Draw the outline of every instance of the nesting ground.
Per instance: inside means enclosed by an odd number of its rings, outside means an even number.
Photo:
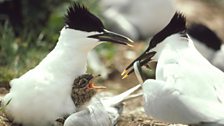
[[[224,9],[224,5],[218,4],[208,4],[202,3],[202,0],[194,1],[196,0],[176,0],[178,9],[181,11],[186,15],[188,23],[189,24],[192,22],[202,23],[207,25],[210,29],[214,30],[223,41],[224,43],[224,14],[223,16]],[[129,52],[129,54],[125,53],[118,54],[121,56],[116,57],[113,64],[116,69],[116,70],[111,73],[108,80],[100,82],[103,84],[107,86],[108,87],[107,91],[111,91],[115,93],[115,94],[123,91],[137,84],[138,84],[136,77],[133,75],[124,80],[121,79],[120,74],[126,65],[130,63],[132,59],[128,58],[130,53],[131,54],[135,54],[131,57],[135,58],[140,52],[144,50],[145,44],[146,43],[138,43],[134,44],[136,45],[134,49],[128,49],[125,47],[118,47],[118,51],[125,52]],[[137,98],[139,99],[135,99],[131,101],[126,102],[124,111],[121,117],[118,122],[118,126],[165,126],[170,125],[165,123],[157,121],[151,118],[146,116],[142,107],[143,103],[143,101],[142,97]],[[8,123],[4,117],[3,113],[0,113],[0,126],[11,126],[11,123]],[[2,88],[0,88],[0,97],[2,97],[7,93],[7,89],[3,87],[8,87],[7,83],[4,85],[1,84]]]

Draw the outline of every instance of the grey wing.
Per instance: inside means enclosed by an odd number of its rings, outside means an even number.
[[[107,111],[101,102],[102,101],[95,101],[94,103],[89,106],[88,107],[90,111],[91,114],[90,115],[92,122],[92,126],[112,126],[112,122]]]
[[[90,117],[90,111],[87,109],[80,111],[72,114],[65,120],[64,125],[65,126],[91,126],[92,123]]]
[[[121,113],[122,113],[123,109],[123,105],[125,104],[121,103],[119,104],[117,104],[117,105],[105,108],[107,112],[113,126],[115,126],[116,125]]]
[[[112,123],[110,119],[109,115],[100,101],[97,100],[97,101],[92,102],[87,108],[81,111],[75,113],[69,116],[65,121],[64,126],[112,126]]]

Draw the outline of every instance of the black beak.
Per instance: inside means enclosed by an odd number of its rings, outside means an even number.
[[[109,31],[105,29],[104,30],[102,33],[89,36],[87,37],[92,38],[94,38],[99,40],[100,41],[111,42],[119,44],[127,45],[132,47],[133,41],[129,38],[119,34]]]
[[[121,75],[123,76],[122,79],[127,78],[125,77],[129,77],[127,76],[134,72],[133,64],[136,62],[138,62],[139,66],[138,64],[138,67],[143,67],[141,66],[145,65],[152,60],[152,57],[157,53],[154,51],[150,52],[146,51],[144,52],[130,64],[126,68],[122,73]]]

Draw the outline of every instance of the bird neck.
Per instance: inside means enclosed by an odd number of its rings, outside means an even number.
[[[69,48],[60,48],[56,46],[40,63],[38,66],[38,68],[40,68],[51,73],[60,75],[63,74],[66,76],[75,76],[77,73],[77,76],[84,73],[86,70],[87,56],[88,52],[81,52],[75,49]]]
[[[175,53],[181,51],[179,50],[183,50],[183,49],[188,47],[189,46],[189,42],[187,37],[183,36],[183,38],[181,34],[177,33],[178,34],[174,34],[168,37],[159,44],[152,50],[157,52],[155,56],[154,57],[155,60],[158,60],[162,52],[171,52]]]
[[[69,77],[75,77],[82,74],[86,71],[87,57],[89,51],[97,45],[84,45],[86,41],[91,41],[89,40],[84,38],[84,37],[80,39],[75,39],[77,38],[75,32],[68,29],[62,29],[58,42],[54,49],[42,60],[38,66],[38,68],[39,68],[52,74],[55,74],[52,76]]]

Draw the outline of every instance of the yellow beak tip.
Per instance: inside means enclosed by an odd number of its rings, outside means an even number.
[[[127,71],[128,70],[124,70],[121,74],[122,77]]]
[[[126,44],[130,47],[134,47],[134,45],[130,44]]]
[[[125,75],[121,78],[124,79],[128,77],[127,73],[126,75]]]

